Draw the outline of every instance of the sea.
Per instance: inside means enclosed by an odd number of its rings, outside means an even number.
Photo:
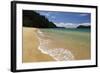
[[[40,28],[42,29],[38,29],[37,36],[38,36],[39,44],[38,48],[42,53],[47,54],[54,58],[57,61],[61,61],[76,60],[83,60],[90,59],[91,57],[91,42],[90,44],[91,40],[91,30],[88,28],[72,28],[74,29],[70,28]]]

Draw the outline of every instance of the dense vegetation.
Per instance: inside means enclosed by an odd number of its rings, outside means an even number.
[[[26,27],[30,27],[43,28],[55,28],[56,26],[54,23],[49,21],[45,16],[41,15],[38,13],[34,11],[28,10],[23,10],[23,26]]]

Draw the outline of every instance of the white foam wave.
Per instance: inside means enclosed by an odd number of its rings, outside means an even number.
[[[40,37],[44,37],[43,31],[42,33],[39,29],[37,32],[37,35]]]
[[[62,48],[59,48],[49,49],[42,46],[39,46],[39,51],[40,49],[42,53],[47,54],[54,58],[54,59],[58,61],[62,61],[73,60],[74,58],[74,57],[70,51],[66,49]]]
[[[73,60],[74,58],[73,54],[71,53],[72,52],[67,49],[63,48],[49,48],[48,45],[50,44],[50,40],[49,39],[45,39],[41,38],[42,37],[40,36],[45,37],[43,33],[39,30],[38,32],[40,32],[38,34],[40,35],[38,37],[40,44],[38,48],[42,53],[47,54],[54,58],[54,59],[58,61],[62,61]]]

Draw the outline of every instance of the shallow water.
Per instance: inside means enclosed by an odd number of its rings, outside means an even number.
[[[54,58],[54,59],[58,61],[73,60],[79,60],[86,59],[90,59],[91,55],[90,57],[90,29],[86,29],[86,28],[84,29],[39,29],[37,34],[39,42],[40,42],[40,44],[38,48],[39,48],[39,51],[40,49],[42,53],[48,54]]]

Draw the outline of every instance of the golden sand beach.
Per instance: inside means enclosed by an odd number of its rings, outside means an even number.
[[[55,57],[59,59],[57,60],[64,60],[69,57],[71,59],[69,60],[86,60],[91,58],[90,52],[90,48],[89,43],[90,42],[89,39],[84,42],[89,42],[87,43],[83,43],[83,45],[81,41],[81,44],[80,41],[77,40],[77,43],[72,41],[75,41],[75,39],[71,41],[69,41],[73,38],[70,38],[68,34],[70,33],[67,33],[68,37],[66,35],[65,39],[66,37],[65,41],[59,40],[61,41],[57,40],[53,39],[55,38],[49,39],[53,41],[51,45],[53,46],[49,46],[50,49],[49,50],[50,52],[47,52],[50,54],[46,54],[42,52],[41,53],[41,49],[40,51],[39,48],[40,42],[37,35],[37,31],[40,30],[36,28],[24,27],[23,28],[23,48],[22,59],[23,63],[36,62],[42,62],[55,61],[54,57],[55,59]],[[90,34],[89,33],[88,36],[86,32],[85,36],[86,34],[87,36],[86,35],[85,40],[86,38],[90,38]],[[45,52],[48,49],[48,48],[48,47],[44,49]],[[55,55],[51,56],[50,55],[51,52]],[[55,48],[54,48],[51,50],[50,51],[51,47],[57,47]],[[82,35],[84,35],[84,34],[80,34],[82,38]],[[70,57],[72,57],[73,54],[74,58],[71,58]],[[63,52],[67,52],[67,55],[66,53],[62,53]],[[62,56],[64,54],[67,56]],[[84,39],[84,36],[83,38],[82,40]],[[42,41],[41,41],[42,43],[44,42]],[[62,55],[60,55],[61,52]],[[54,54],[56,53],[57,55]],[[62,57],[67,57],[65,58]],[[78,34],[77,32],[76,34]],[[45,46],[47,46],[46,44]],[[58,50],[58,54],[57,52]],[[71,50],[71,54],[70,52]]]
[[[29,62],[36,62],[49,61],[53,61],[54,59],[50,56],[46,54],[41,53],[40,49],[39,51],[38,48],[39,42],[36,35],[37,29],[33,28],[29,28],[23,27],[23,51],[22,58],[23,56],[22,61],[26,63]]]

